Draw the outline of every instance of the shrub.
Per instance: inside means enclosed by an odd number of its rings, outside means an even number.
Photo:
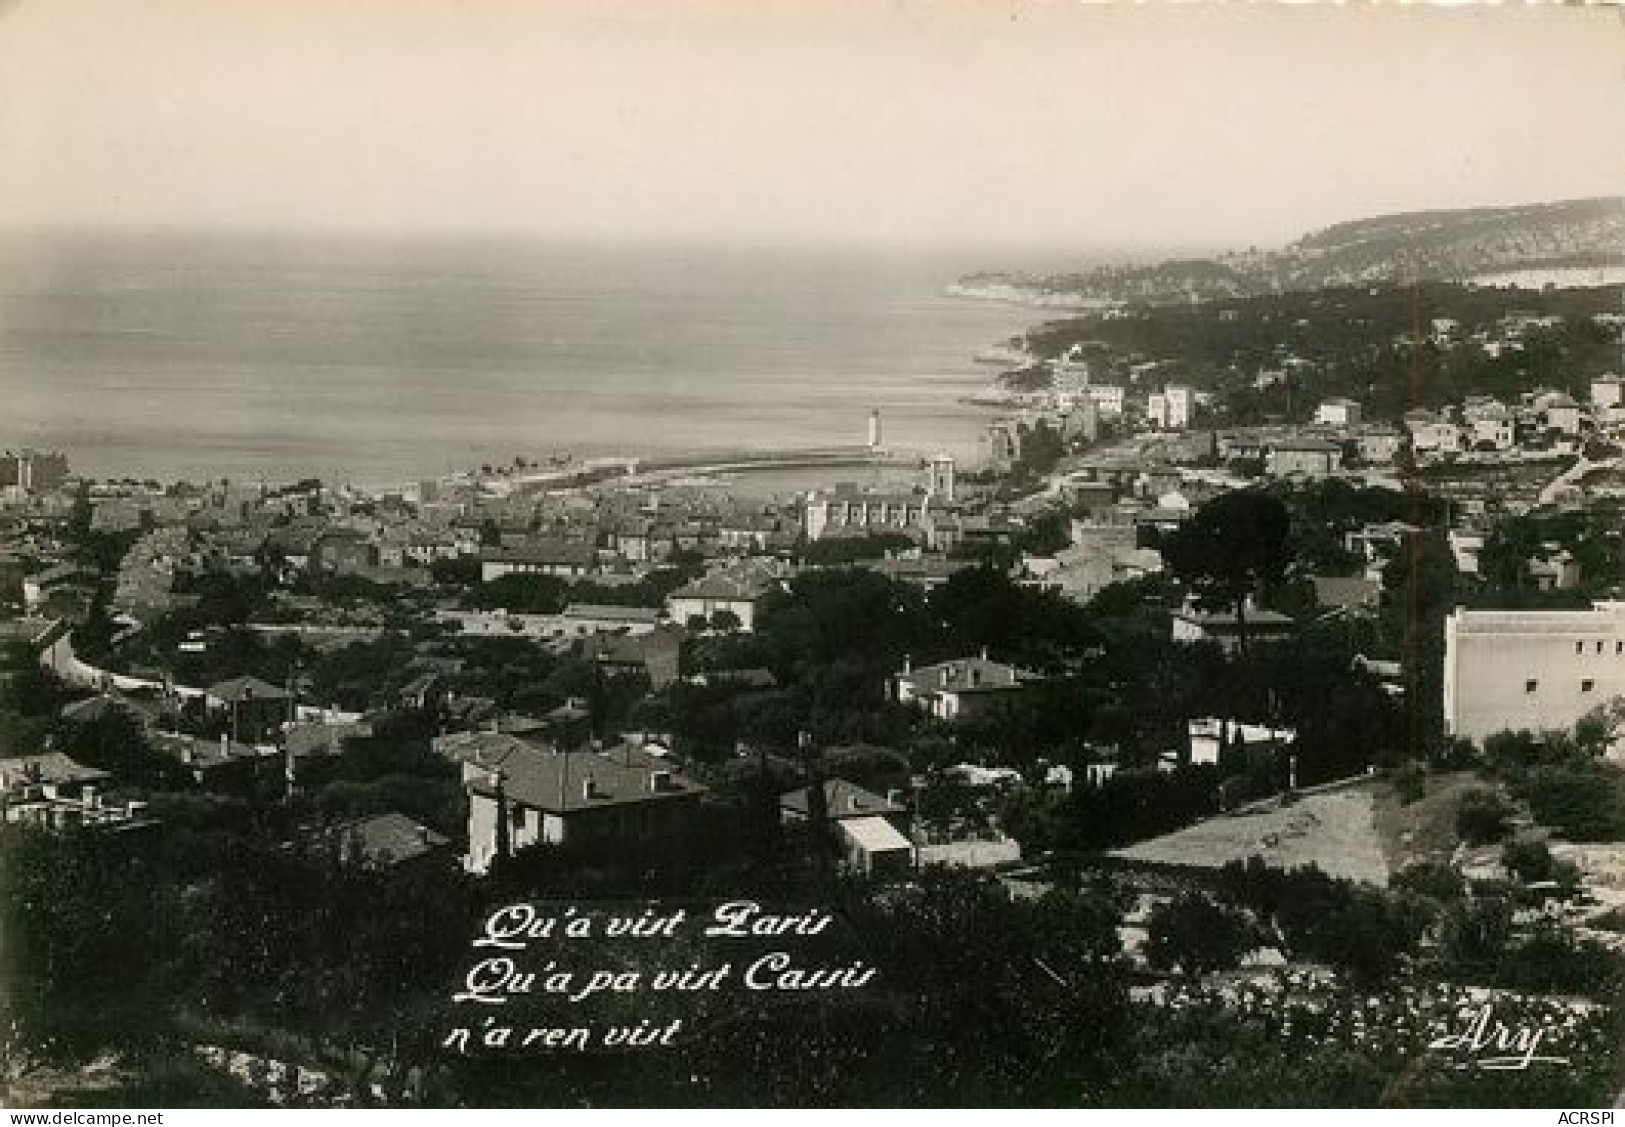
[[[1409,804],[1424,798],[1426,791],[1426,774],[1420,764],[1413,762],[1408,762],[1395,771],[1392,777],[1393,784],[1402,804]]]
[[[1175,900],[1158,905],[1151,913],[1147,925],[1146,957],[1152,966],[1159,969],[1178,968],[1187,975],[1198,976],[1215,970],[1234,969],[1245,955],[1263,945],[1265,934],[1250,913],[1198,893],[1184,893]]]
[[[1618,934],[1625,934],[1625,909],[1619,908],[1612,908],[1600,915],[1591,918],[1588,926],[1594,929],[1612,932]]]
[[[1502,850],[1502,862],[1509,872],[1524,882],[1529,883],[1552,879],[1554,860],[1544,840],[1526,838],[1509,840]]]
[[[1455,738],[1447,741],[1431,750],[1429,756],[1430,765],[1435,769],[1445,771],[1464,770],[1475,766],[1479,760],[1479,752],[1471,741],[1463,738]]]
[[[1491,844],[1504,838],[1509,831],[1511,810],[1505,800],[1496,792],[1481,787],[1463,793],[1456,815],[1456,833],[1463,839],[1473,845]]]
[[[1411,895],[1396,894],[1330,876],[1312,865],[1289,870],[1271,869],[1256,857],[1243,864],[1230,863],[1220,870],[1219,884],[1223,894],[1275,923],[1285,950],[1294,957],[1325,963],[1363,981],[1383,979],[1398,970],[1404,958],[1415,950],[1435,908]]]
[[[1332,886],[1336,893],[1329,902],[1309,911],[1282,911],[1278,918],[1284,941],[1294,956],[1321,962],[1346,973],[1361,983],[1385,979],[1399,970],[1405,958],[1416,950],[1432,913],[1425,906],[1409,898],[1345,881]]]
[[[1393,876],[1391,883],[1393,888],[1443,902],[1459,901],[1465,895],[1466,885],[1465,878],[1448,863],[1425,861],[1411,864]]]
[[[1543,927],[1527,939],[1505,948],[1497,963],[1495,973],[1497,984],[1512,989],[1536,993],[1600,994],[1619,978],[1622,969],[1620,956],[1597,941],[1583,940],[1551,927]]]
[[[1552,828],[1566,838],[1579,841],[1613,841],[1625,837],[1625,789],[1615,771],[1599,764],[1539,767],[1530,771],[1521,789],[1537,821]]]
[[[1499,732],[1486,737],[1483,747],[1484,760],[1498,773],[1516,776],[1534,765],[1542,759],[1543,746],[1539,738],[1529,730]]]
[[[1507,899],[1498,897],[1475,898],[1450,909],[1440,929],[1440,950],[1446,964],[1458,973],[1471,977],[1484,975],[1495,966],[1512,933],[1512,908]]]

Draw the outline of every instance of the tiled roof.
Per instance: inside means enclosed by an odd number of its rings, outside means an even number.
[[[675,628],[658,628],[647,633],[631,635],[596,635],[583,640],[580,652],[582,657],[613,665],[643,665],[651,655],[672,651],[680,645],[681,634]]]
[[[588,566],[596,560],[596,553],[590,545],[562,542],[530,542],[518,546],[486,550],[481,556],[482,561],[497,563],[525,563],[542,565],[557,564],[576,566]]]
[[[570,603],[563,611],[564,617],[588,618],[636,623],[652,623],[657,620],[660,612],[657,608],[651,607],[577,603]]]
[[[896,558],[871,561],[863,561],[859,564],[895,579],[922,578],[948,578],[962,570],[974,566],[973,561],[932,557],[934,558]]]
[[[572,812],[612,806],[696,796],[707,789],[670,770],[669,763],[626,746],[610,753],[590,752],[549,753],[530,747],[507,754],[496,768],[501,771],[503,792],[507,799],[534,808],[554,812]],[[497,785],[490,779],[478,779],[469,785],[475,793],[494,797]]]
[[[105,693],[94,697],[72,702],[62,707],[59,714],[64,719],[76,723],[91,723],[113,713],[120,713],[133,717],[139,714],[137,708],[122,698],[114,695]]]
[[[1015,687],[1022,678],[1021,671],[1013,666],[979,657],[972,657],[925,666],[897,675],[898,680],[910,682],[921,692],[957,692]]]
[[[178,733],[160,732],[151,736],[154,749],[188,765],[203,768],[220,766],[234,762],[259,759],[262,755],[253,747],[239,742],[200,738]]]
[[[448,844],[449,839],[397,812],[389,812],[342,825],[331,831],[331,839],[338,843],[343,857],[357,857],[367,865],[386,866],[416,859]]]
[[[251,700],[286,700],[289,696],[282,688],[252,676],[242,676],[217,683],[207,689],[208,696],[226,703],[240,703]]]
[[[518,754],[538,752],[538,748],[513,734],[481,731],[453,733],[435,738],[432,745],[436,753],[452,759],[490,769],[500,768],[510,758]]]
[[[843,819],[843,831],[867,853],[874,854],[905,851],[912,852],[914,844],[881,816],[859,816]]]
[[[1237,627],[1237,618],[1233,611],[1180,610],[1175,612],[1175,616],[1194,623],[1206,629],[1228,629]],[[1289,616],[1270,610],[1258,608],[1245,611],[1245,622],[1248,628],[1276,626],[1283,627],[1293,625],[1295,620]]]
[[[1507,634],[1556,635],[1597,634],[1613,637],[1619,633],[1625,620],[1625,608],[1604,604],[1590,609],[1552,610],[1485,610],[1456,608],[1450,616],[1451,627],[1461,634]]]
[[[1279,440],[1270,444],[1273,451],[1282,451],[1316,453],[1334,453],[1340,449],[1337,445],[1321,440],[1309,438]]]
[[[29,756],[0,759],[0,784],[13,785],[30,780],[42,783],[65,785],[98,783],[111,777],[108,772],[80,764],[59,751]]]
[[[93,580],[96,576],[95,571],[70,563],[61,563],[46,569],[30,577],[31,582],[43,588],[53,584],[81,578]]]
[[[762,598],[777,585],[778,578],[760,565],[745,565],[723,571],[714,572],[679,589],[672,594],[671,598],[754,600]]]
[[[367,737],[373,734],[372,725],[364,723],[329,724],[312,722],[297,724],[287,729],[285,747],[288,752],[298,757],[314,755],[336,754],[342,750],[345,739]]]
[[[826,807],[829,817],[836,820],[903,813],[903,808],[842,778],[826,780],[823,785]],[[808,815],[808,788],[804,787],[781,795],[780,804],[782,809],[804,816]]]
[[[1334,577],[1316,576],[1311,578],[1317,602],[1324,606],[1356,608],[1375,604],[1380,596],[1382,588],[1380,581],[1359,577]]]

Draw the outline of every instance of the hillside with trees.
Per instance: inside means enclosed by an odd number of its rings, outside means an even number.
[[[1625,206],[1617,196],[1546,203],[1400,213],[1345,222],[1308,234],[1280,250],[1231,252],[1212,259],[1177,260],[1138,266],[1108,265],[1077,272],[1040,275],[996,271],[965,276],[949,291],[961,297],[991,297],[1049,305],[1146,302],[1155,304],[1229,298],[1361,284],[1427,281],[1466,281],[1483,274],[1541,267],[1613,265],[1625,233]]]

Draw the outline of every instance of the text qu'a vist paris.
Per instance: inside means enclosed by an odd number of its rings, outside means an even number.
[[[500,1005],[517,996],[544,994],[579,1002],[598,995],[649,992],[692,993],[719,990],[735,981],[750,991],[806,991],[862,988],[873,980],[878,969],[859,960],[833,965],[804,965],[789,950],[773,950],[736,967],[733,962],[652,970],[618,968],[583,971],[562,967],[552,960],[532,970],[523,970],[510,954],[493,955],[473,965],[453,1001]],[[706,923],[697,933],[710,940],[779,938],[791,940],[821,935],[833,924],[833,916],[817,908],[794,914],[770,914],[754,901],[734,901],[716,907],[708,917],[693,918],[685,907],[664,912],[651,908],[633,914],[598,916],[571,906],[550,914],[531,904],[512,904],[493,913],[473,947],[521,953],[534,941],[609,939],[676,939],[684,928]]]

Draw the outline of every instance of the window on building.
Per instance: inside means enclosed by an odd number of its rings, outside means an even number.
[[[1575,643],[1575,651],[1577,655],[1583,653],[1584,644],[1582,640]]]
[[[1591,693],[1594,689],[1594,680],[1590,679],[1583,679],[1580,684],[1581,693]]]
[[[1538,687],[1538,680],[1534,679],[1530,679],[1525,681],[1525,693],[1533,693],[1537,691]]]
[[[1601,654],[1604,650],[1604,642],[1599,640],[1596,644],[1596,653]]]

